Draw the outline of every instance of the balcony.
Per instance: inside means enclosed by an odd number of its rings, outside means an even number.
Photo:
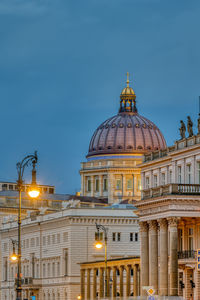
[[[142,199],[153,198],[151,197],[156,197],[173,194],[180,195],[200,195],[200,185],[196,184],[168,184],[166,185],[155,187],[148,189],[142,191]]]
[[[183,251],[179,251],[178,254],[178,259],[196,259],[196,251],[194,250],[185,250]]]

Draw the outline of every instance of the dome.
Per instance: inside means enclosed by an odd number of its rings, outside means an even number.
[[[142,154],[146,152],[153,151],[166,148],[166,143],[164,138],[161,132],[157,126],[152,122],[146,118],[142,116],[137,112],[136,103],[136,96],[132,88],[129,87],[129,81],[127,78],[127,86],[122,92],[120,96],[121,99],[119,113],[103,122],[95,131],[90,142],[87,158],[98,155],[125,154],[136,154],[134,153]]]

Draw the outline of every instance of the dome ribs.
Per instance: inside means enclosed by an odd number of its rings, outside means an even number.
[[[142,123],[141,125],[141,120],[140,116],[136,115],[135,117],[138,122],[139,123],[141,132],[143,137],[143,142],[142,140],[143,144],[143,150],[145,150],[145,145],[146,147],[145,142],[145,136],[143,130]],[[140,146],[139,144],[138,146]]]
[[[154,124],[148,124],[152,122],[150,122],[144,117],[140,115],[140,117],[146,125],[147,126],[147,130],[151,141],[150,145],[147,144],[147,147],[150,146],[152,151],[154,147],[154,141],[152,136],[151,129],[150,130],[149,125],[151,125],[153,129]]]
[[[134,125],[133,117],[132,119],[130,115],[129,117],[131,121],[132,125],[133,140],[133,149],[136,149],[136,142],[135,127],[135,123]]]

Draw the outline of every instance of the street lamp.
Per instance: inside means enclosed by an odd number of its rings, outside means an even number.
[[[95,246],[97,249],[101,249],[103,246],[103,244],[100,238],[100,231],[101,229],[104,233],[104,237],[105,251],[105,297],[109,296],[108,295],[108,286],[107,269],[107,239],[108,241],[107,233],[108,229],[104,226],[100,224],[97,224],[96,222],[97,234],[97,240],[95,244]]]
[[[16,300],[22,300],[21,276],[21,206],[22,202],[21,198],[21,194],[23,190],[23,183],[24,185],[23,179],[24,171],[27,166],[31,164],[32,164],[33,167],[32,172],[32,183],[28,191],[28,193],[31,198],[35,198],[39,196],[40,193],[36,183],[36,171],[35,166],[37,162],[38,158],[37,156],[37,152],[35,151],[34,155],[29,155],[24,158],[21,162],[18,162],[16,166],[17,168],[18,177],[17,182],[17,186],[19,194],[19,198],[18,217],[18,242],[17,240],[18,248],[18,252],[16,256],[15,251],[15,246],[13,243],[13,253],[11,257],[12,261],[17,261],[18,268],[17,273],[17,277],[16,296]]]

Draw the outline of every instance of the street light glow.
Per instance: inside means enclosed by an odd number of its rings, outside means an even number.
[[[40,191],[36,188],[31,188],[28,192],[29,196],[32,198],[36,198],[40,195]]]
[[[101,249],[103,246],[102,242],[98,241],[95,243],[95,247],[98,249]]]
[[[16,254],[14,252],[11,256],[11,260],[13,261],[17,261],[18,258]]]

